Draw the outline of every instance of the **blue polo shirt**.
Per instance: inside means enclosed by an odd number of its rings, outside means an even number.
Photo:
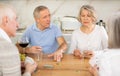
[[[41,46],[43,50],[43,53],[49,54],[52,53],[57,50],[58,46],[57,38],[61,36],[62,36],[62,32],[61,31],[56,25],[50,24],[50,27],[42,31],[41,30],[37,28],[36,24],[33,24],[33,25],[27,28],[23,35],[23,37],[27,36],[28,37],[30,46]]]

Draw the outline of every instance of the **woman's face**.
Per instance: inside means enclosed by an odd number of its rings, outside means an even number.
[[[81,15],[80,16],[80,20],[82,25],[85,26],[90,27],[88,26],[93,25],[93,18],[90,12],[91,11],[85,10],[87,9],[82,9]]]

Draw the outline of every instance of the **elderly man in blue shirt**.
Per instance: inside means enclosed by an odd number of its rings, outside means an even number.
[[[26,29],[25,34],[24,32],[23,37],[27,37],[29,41],[31,47],[27,48],[26,48],[25,52],[28,53],[37,53],[41,51],[46,54],[48,54],[48,57],[52,57],[53,55],[54,59],[54,60],[59,61],[63,56],[63,51],[64,53],[67,48],[67,45],[65,40],[62,35],[61,31],[56,25],[52,24],[51,23],[50,17],[51,17],[49,10],[46,6],[39,6],[37,7],[36,7],[33,13],[35,21],[36,21],[36,23]]]

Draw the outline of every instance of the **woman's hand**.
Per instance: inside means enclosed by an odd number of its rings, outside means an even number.
[[[81,53],[80,54],[80,50],[76,49],[75,48],[74,53],[73,51],[74,56],[81,58],[83,57]]]
[[[89,58],[93,57],[94,53],[93,51],[88,50],[84,50],[83,53],[85,58]]]

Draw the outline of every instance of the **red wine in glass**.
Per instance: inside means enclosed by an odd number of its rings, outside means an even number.
[[[19,43],[20,46],[24,48],[28,46],[27,45],[30,43]]]
[[[28,47],[26,46],[30,43],[29,42],[27,37],[24,37],[18,40],[19,45],[23,48]]]

